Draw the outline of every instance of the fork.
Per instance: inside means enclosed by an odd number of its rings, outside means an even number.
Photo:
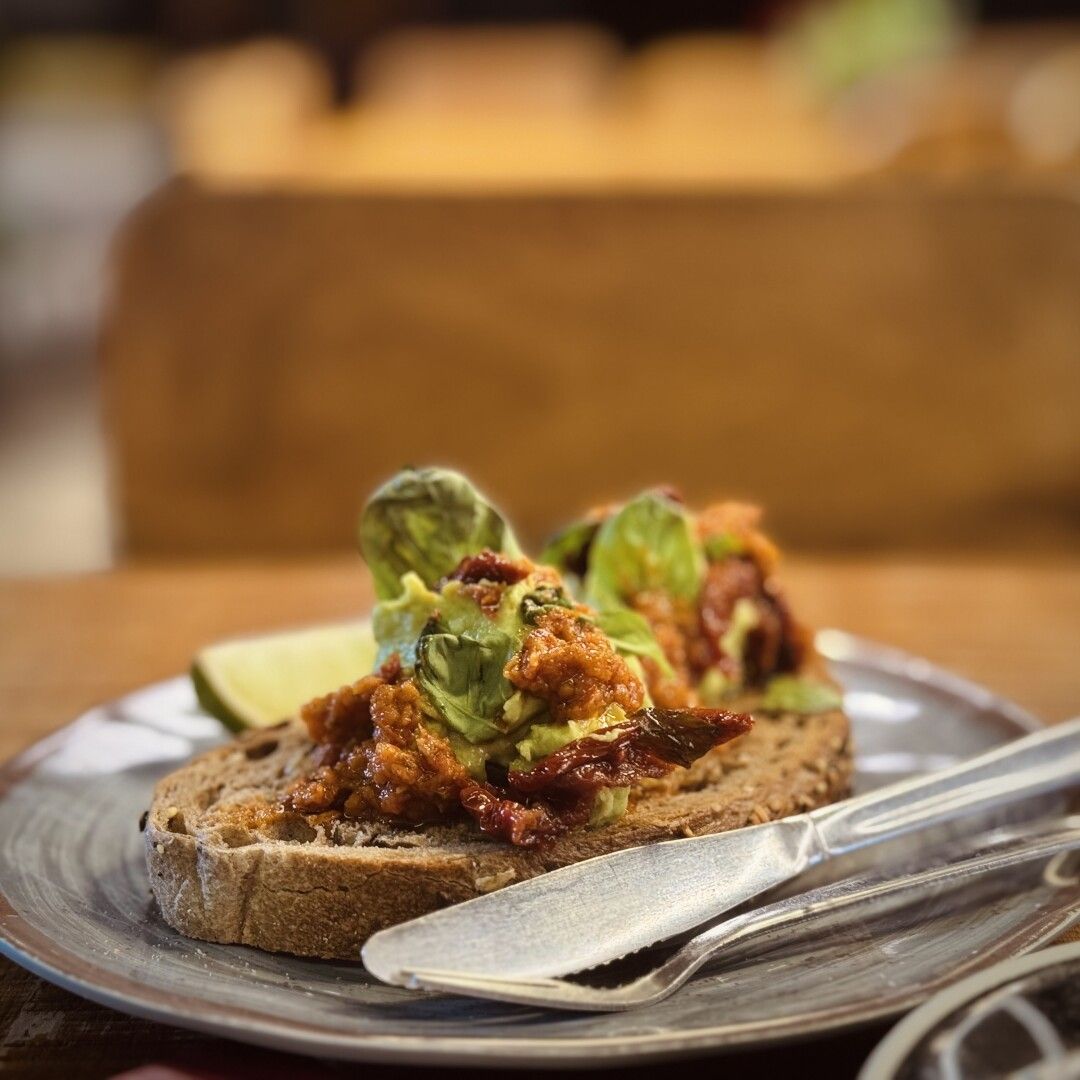
[[[812,919],[821,919],[867,903],[882,903],[881,910],[891,910],[925,897],[935,890],[950,888],[1011,867],[1080,850],[1080,814],[1056,820],[1051,827],[1031,828],[1010,834],[1011,842],[947,866],[931,868],[883,881],[845,880],[798,894],[716,924],[686,941],[679,949],[648,973],[616,987],[594,987],[558,978],[511,979],[435,970],[412,970],[407,972],[409,988],[449,992],[473,997],[555,1009],[598,1012],[619,1012],[654,1004],[673,994],[696,972],[721,952],[736,955],[747,952],[733,947],[760,944],[762,939]]]

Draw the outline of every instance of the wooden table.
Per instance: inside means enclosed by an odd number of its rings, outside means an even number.
[[[371,605],[371,583],[358,559],[345,557],[316,563],[140,566],[88,577],[0,582],[0,759],[10,756],[95,703],[184,669],[196,647],[219,636],[353,615]],[[796,610],[811,624],[837,626],[914,651],[994,688],[1051,722],[1080,710],[1080,560],[1032,565],[1016,562],[791,561],[784,572]],[[262,1051],[128,1017],[88,1003],[43,982],[5,961],[0,964],[0,1071],[8,1076],[104,1076],[152,1062],[200,1070],[200,1075],[290,1076],[346,1074],[356,1067],[327,1065]],[[826,1067],[836,1079],[852,1075],[888,1025],[799,1047],[740,1054],[730,1062],[746,1078]],[[365,1075],[421,1075],[415,1070],[368,1067]]]

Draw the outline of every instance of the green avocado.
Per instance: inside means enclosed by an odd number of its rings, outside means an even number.
[[[408,572],[401,577],[401,591],[396,598],[379,602],[375,607],[372,618],[373,631],[377,644],[376,666],[381,667],[394,653],[398,655],[403,667],[410,669],[415,667],[417,645],[421,632],[439,606],[439,595],[428,588],[416,572]]]
[[[734,659],[742,660],[745,652],[747,635],[759,625],[760,616],[757,606],[753,600],[741,596],[735,603],[728,627],[720,639],[720,646],[725,655]]]
[[[781,675],[768,681],[760,706],[761,711],[772,713],[794,713],[811,714],[828,712],[842,707],[843,700],[840,691],[828,684],[807,676]]]
[[[511,768],[528,769],[538,761],[577,739],[593,734],[601,728],[614,728],[626,721],[625,712],[618,705],[611,705],[598,717],[580,721],[571,721],[561,724],[541,723],[530,726],[527,735],[515,745],[518,756],[512,764]],[[612,739],[618,733],[613,731],[598,737]]]
[[[630,788],[626,787],[603,788],[597,792],[589,822],[590,827],[597,828],[610,824],[623,816],[627,807]]]
[[[704,542],[704,548],[707,558],[711,562],[721,561],[731,556],[744,554],[746,549],[744,540],[732,533],[720,533],[707,537]]]
[[[738,682],[725,674],[715,667],[711,667],[705,673],[698,684],[697,691],[699,699],[702,705],[708,707],[719,707],[725,700],[729,700],[737,694],[740,687]]]

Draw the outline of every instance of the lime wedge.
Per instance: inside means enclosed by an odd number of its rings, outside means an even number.
[[[303,703],[354,681],[373,671],[376,649],[369,620],[364,620],[226,641],[203,648],[193,660],[191,675],[200,705],[233,731],[271,725],[297,715]]]

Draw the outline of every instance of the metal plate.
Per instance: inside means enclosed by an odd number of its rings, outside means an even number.
[[[864,1022],[907,1009],[950,981],[1051,939],[1070,923],[1075,898],[1035,872],[979,899],[978,919],[954,896],[911,919],[864,919],[725,970],[705,972],[671,1000],[627,1015],[551,1013],[411,991],[375,984],[359,964],[312,961],[184,939],[159,920],[149,895],[138,820],[157,778],[223,738],[218,724],[199,712],[186,678],[156,684],[89,713],[0,769],[0,942],[6,955],[47,979],[90,999],[142,1016],[278,1048],[342,1059],[440,1064],[579,1066],[615,1065],[789,1038]],[[1025,711],[923,661],[826,630],[818,643],[844,687],[858,754],[858,785],[864,789],[912,773],[943,767],[1038,726]]]

